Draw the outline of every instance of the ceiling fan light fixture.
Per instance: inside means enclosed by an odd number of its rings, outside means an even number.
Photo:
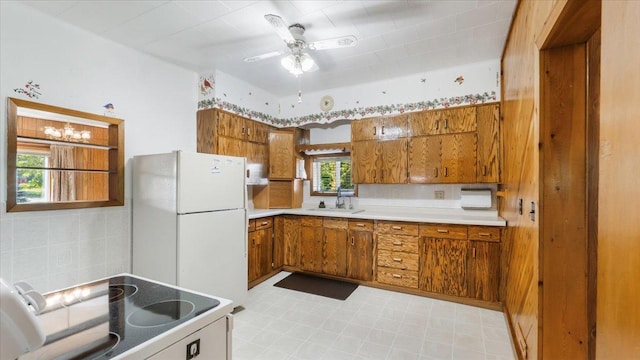
[[[304,72],[309,71],[315,64],[312,58],[307,54],[295,55],[291,54],[291,55],[286,56],[281,59],[281,65],[288,71],[292,74],[296,76],[300,75]]]

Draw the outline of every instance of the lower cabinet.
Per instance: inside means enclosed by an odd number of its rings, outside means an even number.
[[[280,269],[283,265],[292,266],[297,266],[298,264],[297,256],[298,252],[300,228],[300,220],[298,216],[286,215],[282,215],[274,218],[274,250],[273,254],[274,260],[274,269]]]
[[[469,233],[468,274],[468,296],[474,298],[494,302],[499,301],[500,261],[501,252],[500,241],[500,229],[496,228],[475,226],[469,226]]]
[[[322,217],[303,217],[300,222],[300,236],[299,259],[299,266],[302,270],[320,273],[322,272],[322,256],[323,238]]]
[[[353,279],[368,281],[373,281],[373,221],[369,220],[349,219],[348,224],[349,231],[348,233],[347,256],[347,277]]]
[[[411,288],[415,289],[418,288],[418,224],[412,223],[407,223],[383,221],[377,221],[375,231],[377,243],[377,281],[381,283]]]
[[[345,277],[347,274],[347,238],[348,232],[347,227],[348,219],[338,218],[324,218],[323,223],[322,263],[322,273],[332,275]]]
[[[273,224],[273,217],[254,219],[249,221],[248,244],[248,281],[251,282],[261,277],[270,273],[273,269],[273,251],[274,247]]]

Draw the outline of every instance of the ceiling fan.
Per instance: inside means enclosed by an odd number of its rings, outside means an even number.
[[[349,35],[306,43],[303,37],[305,31],[305,27],[298,23],[287,26],[281,17],[273,14],[267,14],[264,17],[273,27],[278,35],[283,39],[289,50],[275,51],[255,56],[245,58],[244,62],[254,62],[273,57],[290,53],[281,59],[281,65],[296,77],[304,72],[314,71],[319,69],[310,55],[303,50],[308,49],[317,51],[329,49],[353,47],[357,44],[357,39],[354,35]]]

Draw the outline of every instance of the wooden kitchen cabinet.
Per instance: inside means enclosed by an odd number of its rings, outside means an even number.
[[[421,263],[419,281],[419,286],[421,290],[443,294],[464,297],[468,296],[467,271],[467,254],[468,250],[467,227],[460,225],[429,225],[420,226],[420,252]]]
[[[419,136],[449,134],[469,132],[476,132],[477,128],[476,119],[476,106],[463,107],[439,110],[425,111],[411,114],[409,121],[409,135],[415,137]]]
[[[409,177],[410,183],[476,183],[476,149],[477,135],[473,133],[454,134],[416,137],[410,139],[408,162]]]
[[[276,243],[281,243],[283,248],[282,251],[282,265],[298,267],[298,263],[300,240],[300,232],[301,222],[299,216],[291,215],[283,215],[276,217],[275,222],[276,239],[282,237],[281,241],[276,240]]]
[[[470,297],[482,300],[495,302],[499,301],[500,261],[501,250],[500,243],[501,238],[500,229],[495,227],[469,226],[468,278],[468,294]]]
[[[270,273],[273,268],[273,243],[274,239],[273,232],[273,218],[270,217],[251,220],[249,220],[248,247],[248,281],[251,282]]]
[[[348,224],[349,228],[347,250],[347,277],[353,279],[368,281],[373,281],[373,220],[349,219]]]
[[[269,179],[288,180],[294,179],[296,175],[295,137],[295,131],[291,129],[272,129],[269,134],[269,160],[270,164],[269,169]]]
[[[363,141],[352,143],[352,154],[351,152],[353,182],[357,184],[369,184],[373,183],[388,184],[399,184],[407,182],[407,139],[400,139],[396,140],[387,140],[379,141],[375,140]]]
[[[477,153],[477,182],[486,183],[496,183],[500,181],[499,167],[500,153],[499,129],[500,125],[500,113],[498,104],[490,104],[477,107],[477,130],[478,134]]]
[[[323,233],[322,256],[322,273],[337,276],[347,276],[347,254],[348,220],[343,218],[331,218],[325,217],[323,220]]]
[[[322,272],[322,263],[323,257],[322,253],[323,249],[323,221],[322,217],[305,216],[301,218],[300,227],[299,267],[303,270],[320,273]]]
[[[376,272],[377,282],[387,284],[411,288],[418,288],[418,251],[419,229],[418,224],[412,223],[384,221],[377,221],[375,229],[375,233],[377,244],[377,251],[376,260],[377,270]]]
[[[368,118],[352,121],[351,125],[352,141],[381,140],[389,140],[403,138],[407,137],[408,115],[399,115],[395,116]]]

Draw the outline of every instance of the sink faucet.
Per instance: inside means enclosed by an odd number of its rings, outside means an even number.
[[[342,188],[338,188],[337,191],[336,208],[344,208],[345,206],[344,199],[342,198],[341,189]]]

